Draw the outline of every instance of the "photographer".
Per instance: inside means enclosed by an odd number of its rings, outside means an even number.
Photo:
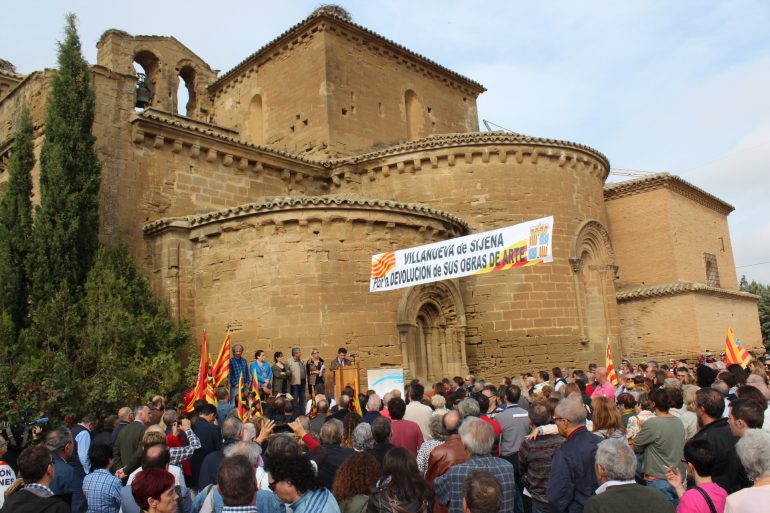
[[[4,460],[14,471],[18,470],[17,465],[17,459],[20,453],[27,447],[37,440],[38,436],[42,431],[42,425],[49,419],[45,418],[34,420],[28,420],[32,413],[26,411],[21,413],[21,418],[18,422],[10,423],[0,423],[0,435],[5,441],[7,445],[5,455],[1,456]]]

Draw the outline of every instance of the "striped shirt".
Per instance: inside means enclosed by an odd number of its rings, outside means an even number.
[[[518,455],[519,473],[524,485],[529,491],[533,500],[542,506],[548,503],[546,492],[554,452],[565,442],[565,438],[559,435],[542,435],[534,440],[524,440],[520,448]]]

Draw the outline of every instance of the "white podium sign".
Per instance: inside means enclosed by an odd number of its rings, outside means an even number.
[[[382,368],[378,369],[367,369],[367,379],[368,389],[374,390],[381,399],[386,393],[396,389],[400,390],[403,396],[404,382],[404,374],[402,368]],[[366,405],[361,406],[365,408]]]

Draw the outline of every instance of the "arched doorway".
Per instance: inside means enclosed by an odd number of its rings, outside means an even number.
[[[467,373],[465,342],[466,322],[462,298],[456,282],[448,280],[406,289],[401,299],[397,324],[401,345],[403,365],[406,379],[419,379],[424,383],[430,384],[443,378]]]

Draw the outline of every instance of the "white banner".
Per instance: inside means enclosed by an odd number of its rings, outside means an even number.
[[[378,254],[372,257],[370,280],[370,292],[378,292],[460,277],[552,262],[552,243],[553,215],[508,227],[447,240],[417,247]]]
[[[397,389],[403,392],[404,388],[404,376],[402,368],[381,368],[377,369],[367,369],[367,388],[373,390],[378,394],[381,399],[385,394],[395,389]]]

